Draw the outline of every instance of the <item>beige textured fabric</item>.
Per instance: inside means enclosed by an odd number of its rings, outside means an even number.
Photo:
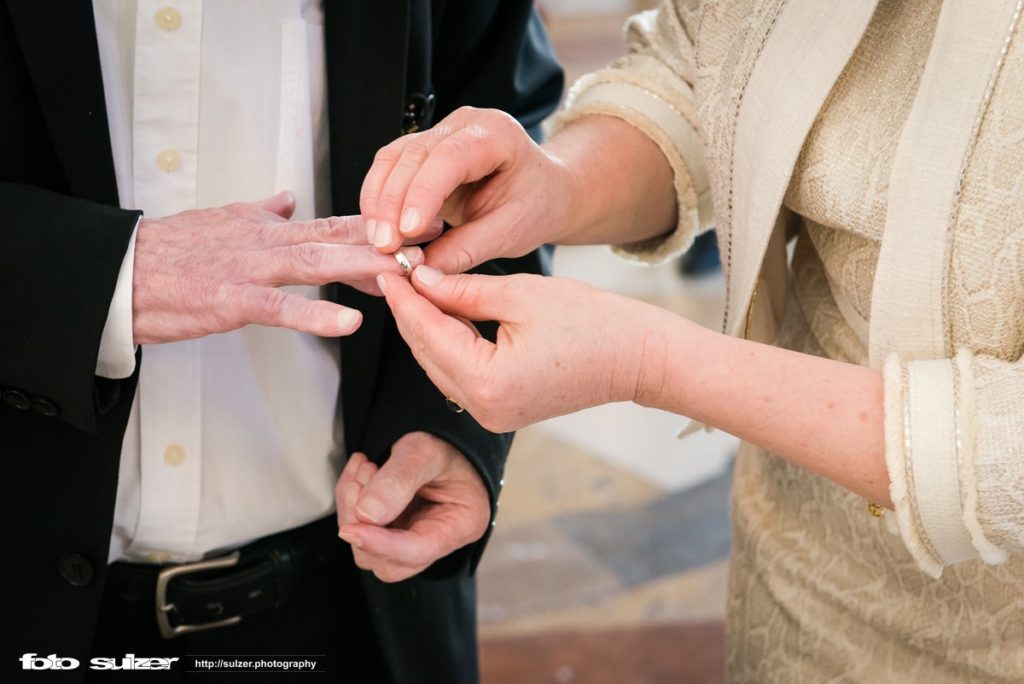
[[[1017,27],[965,151],[962,183],[952,200],[945,266],[930,285],[940,296],[947,351],[934,359],[894,354],[886,366],[887,460],[900,513],[881,522],[866,515],[865,502],[846,490],[748,445],[737,460],[733,499],[734,545],[728,608],[729,680],[737,682],[902,681],[1024,681],[1024,299],[1024,33]],[[944,11],[1001,12],[993,21],[1009,30],[1013,2],[985,4],[936,0],[883,0],[835,84],[806,137],[792,141],[799,155],[792,169],[780,170],[763,161],[766,174],[791,174],[779,225],[800,226],[788,281],[788,298],[775,342],[783,347],[855,363],[868,363],[872,303],[901,293],[874,291],[881,242],[885,237],[892,174]],[[619,116],[678,150],[664,129],[654,130],[625,103],[587,96],[588,89],[611,80],[653,93],[700,131],[704,157],[670,156],[683,208],[694,206],[688,169],[703,164],[715,208],[715,219],[730,282],[738,278],[735,264],[758,263],[759,253],[729,254],[746,249],[751,223],[733,215],[735,195],[750,187],[734,183],[735,163],[757,163],[758,148],[737,138],[739,112],[761,103],[751,82],[766,82],[758,61],[781,23],[791,32],[794,13],[824,11],[824,4],[794,0],[677,0],[631,24],[629,57],[574,89],[574,100]],[[678,230],[663,240],[627,247],[634,257],[655,258],[685,246],[707,217],[682,216]],[[808,34],[807,61],[829,61],[812,37]],[[900,535],[885,530],[898,516]],[[932,469],[932,450],[946,454]],[[915,330],[896,330],[896,337],[915,335]],[[956,40],[948,25],[941,40]],[[570,108],[567,119],[587,112]],[[762,276],[761,284],[786,281]]]

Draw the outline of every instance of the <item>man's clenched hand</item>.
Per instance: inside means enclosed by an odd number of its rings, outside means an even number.
[[[351,456],[337,484],[336,493],[340,537],[352,545],[355,562],[362,569],[372,571],[381,581],[394,582],[409,578],[456,550],[481,538],[487,528],[491,510],[487,491],[477,472],[460,451],[447,442],[424,432],[412,432],[402,437],[393,445],[389,459],[379,468],[359,452]]]

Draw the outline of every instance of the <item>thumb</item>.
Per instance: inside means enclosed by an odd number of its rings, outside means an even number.
[[[442,472],[444,465],[443,460],[430,452],[423,454],[410,449],[401,449],[396,446],[390,457],[369,480],[364,487],[356,503],[356,515],[364,522],[382,526],[390,524],[403,513],[421,488],[438,477]]]
[[[256,203],[261,209],[275,214],[284,219],[289,219],[292,215],[295,209],[296,202],[294,194],[286,190]]]
[[[411,281],[417,291],[437,307],[446,313],[475,321],[502,320],[507,294],[506,288],[513,284],[514,277],[503,277],[468,274],[447,275],[441,271],[422,264],[413,271]]]

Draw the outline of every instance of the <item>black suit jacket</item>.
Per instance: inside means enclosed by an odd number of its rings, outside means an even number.
[[[119,208],[92,10],[90,0],[0,0],[0,331],[0,526],[4,539],[0,567],[0,673],[16,670],[22,652],[52,653],[84,659],[89,651],[105,574],[122,440],[137,377],[115,382],[94,376],[99,343],[119,269],[139,212]],[[377,149],[404,132],[426,127],[462,104],[508,110],[533,132],[561,96],[562,77],[529,0],[324,0],[333,210],[336,215],[357,213],[360,183]],[[364,312],[364,323],[358,334],[342,339],[342,400],[346,446],[382,461],[397,438],[417,429],[438,435],[460,448],[482,476],[494,504],[511,437],[486,432],[467,415],[448,412],[442,397],[414,362],[383,301],[337,285],[335,299]],[[374,621],[396,682],[472,681],[476,676],[475,593],[470,575],[487,538],[437,563],[424,575],[390,586],[362,573]],[[488,263],[484,271],[541,270],[539,253],[518,260]]]

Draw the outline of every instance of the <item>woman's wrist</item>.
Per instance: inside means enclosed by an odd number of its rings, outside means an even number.
[[[627,122],[612,116],[590,115],[573,121],[541,147],[558,172],[560,215],[553,223],[554,235],[550,241],[559,244],[620,244],[657,236],[670,231],[675,224],[676,200],[672,171],[665,156],[650,138]]]
[[[686,327],[677,325],[681,322],[685,324],[690,323],[666,310],[649,304],[611,294],[627,308],[623,314],[620,307],[611,307],[610,313],[620,334],[610,347],[614,357],[608,361],[607,367],[612,369],[612,376],[609,380],[614,395],[610,401],[629,401],[652,408],[664,408],[668,400],[668,382],[672,369],[672,360],[678,349],[687,347],[686,339],[678,339],[678,334],[687,335]],[[618,315],[613,313],[617,308],[621,310]]]

